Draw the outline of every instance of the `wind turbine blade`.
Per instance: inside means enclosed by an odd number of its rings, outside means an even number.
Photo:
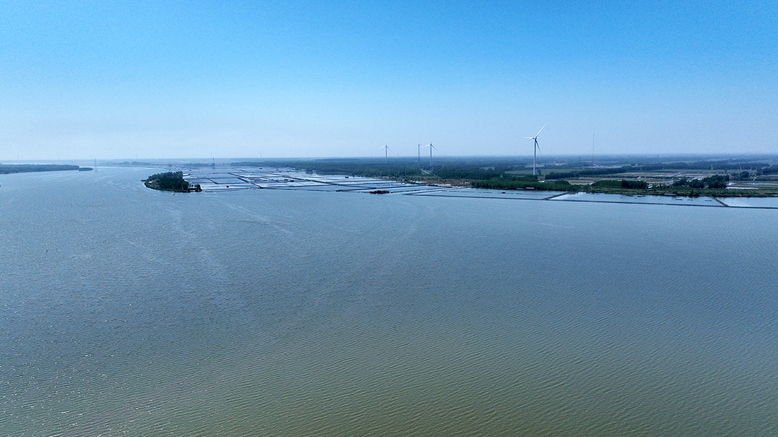
[[[536,138],[545,127],[548,123],[546,123],[540,130],[536,136]]]
[[[535,137],[523,137],[521,138],[530,139],[535,139]]]

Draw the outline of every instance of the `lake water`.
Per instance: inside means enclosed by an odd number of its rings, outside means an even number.
[[[778,435],[778,210],[577,202],[291,190],[216,191],[173,195],[146,189],[140,181],[158,169],[102,169],[98,171],[2,175],[0,183],[0,436],[168,435],[592,435]]]

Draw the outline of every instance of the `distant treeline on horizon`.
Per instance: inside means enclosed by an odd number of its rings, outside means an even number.
[[[424,170],[434,170],[436,174],[442,172],[448,174],[439,176],[446,178],[484,179],[513,170],[532,167],[532,161],[516,157],[440,157],[431,159],[404,158],[329,158],[307,159],[266,159],[254,161],[237,161],[229,164],[233,166],[258,166],[299,168],[324,174],[331,173],[357,173],[363,175],[406,176],[422,174]],[[685,170],[741,171],[748,170],[760,174],[778,174],[778,156],[719,157],[681,160],[664,157],[613,157],[598,157],[596,162],[570,159],[573,157],[559,157],[543,159],[539,164],[548,179],[560,179],[608,175],[637,171]]]
[[[91,168],[83,168],[76,165],[43,164],[28,164],[8,165],[0,164],[0,174],[22,173],[31,172],[61,171],[84,170],[91,170]]]

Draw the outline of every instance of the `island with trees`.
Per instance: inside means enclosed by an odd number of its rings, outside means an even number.
[[[164,191],[183,192],[189,192],[193,191],[198,192],[202,191],[202,190],[199,184],[192,185],[183,178],[183,173],[180,171],[176,172],[172,172],[160,173],[149,176],[144,182],[145,186],[152,189]]]

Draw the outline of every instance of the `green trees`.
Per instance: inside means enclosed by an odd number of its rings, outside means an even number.
[[[598,180],[592,184],[592,187],[597,188],[620,188],[623,186],[622,185],[621,181],[617,180]]]
[[[149,177],[144,183],[149,188],[160,190],[169,191],[185,192],[189,191],[189,182],[183,179],[183,173],[179,171],[177,172],[171,172],[155,174]],[[198,186],[195,188],[199,188],[199,184]]]
[[[622,188],[631,189],[646,189],[649,187],[648,186],[647,182],[643,181],[631,180],[622,180],[621,182],[621,186]]]
[[[487,180],[477,180],[471,181],[471,186],[475,188],[503,189],[531,189],[557,191],[575,191],[575,187],[566,181],[541,182],[524,179],[520,181],[518,178],[514,180],[502,178],[494,178]]]
[[[695,189],[725,189],[729,180],[729,175],[714,175],[701,179],[694,179],[690,180],[685,177],[673,182],[672,186],[677,187],[689,187]]]
[[[710,189],[723,189],[727,187],[727,181],[729,181],[729,176],[714,175],[703,179],[705,186]]]
[[[633,189],[648,189],[648,183],[644,181],[636,180],[626,180],[599,180],[592,184],[592,187],[596,188]]]

